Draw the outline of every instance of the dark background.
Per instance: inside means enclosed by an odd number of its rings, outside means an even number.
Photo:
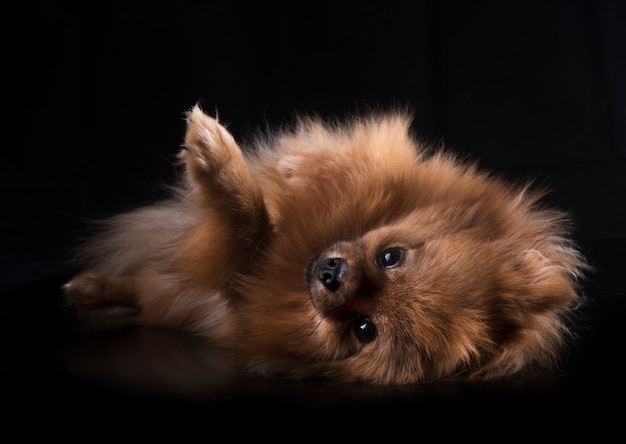
[[[617,396],[624,388],[618,359],[624,348],[626,212],[626,15],[623,1],[521,1],[505,2],[435,1],[236,1],[110,1],[72,7],[43,2],[28,3],[4,19],[15,24],[15,31],[4,31],[5,146],[0,164],[4,207],[0,256],[5,384],[16,400],[135,401],[158,398],[160,402],[239,405],[348,405],[372,401],[427,410],[483,400],[497,404],[535,399],[539,407],[557,401],[559,408]],[[216,112],[235,137],[244,142],[256,131],[289,123],[298,112],[340,117],[365,109],[408,105],[415,115],[414,129],[425,142],[446,147],[513,180],[532,179],[552,190],[547,200],[574,215],[578,243],[597,269],[585,287],[590,299],[581,348],[568,357],[566,371],[554,382],[414,389],[391,394],[312,385],[232,385],[200,379],[210,387],[199,399],[166,377],[147,388],[126,378],[158,365],[162,349],[182,338],[136,331],[85,339],[62,304],[59,288],[72,272],[65,264],[70,246],[85,228],[84,219],[106,216],[158,198],[175,171],[172,162],[184,135],[183,113],[198,101],[208,113]],[[127,351],[134,363],[119,364],[111,351]],[[90,356],[88,365],[71,357],[77,348]]]

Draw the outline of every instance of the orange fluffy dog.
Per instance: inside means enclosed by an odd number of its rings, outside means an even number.
[[[539,196],[525,187],[517,189],[441,152],[428,152],[410,136],[410,118],[403,112],[382,113],[331,125],[318,119],[301,119],[295,129],[264,137],[251,149],[242,150],[226,129],[195,106],[187,115],[187,132],[181,156],[185,165],[185,183],[172,199],[106,220],[106,227],[79,251],[86,270],[65,285],[65,298],[82,314],[116,313],[138,324],[187,329],[232,352],[236,365],[256,373],[305,377],[318,375],[377,384],[397,384],[444,379],[486,379],[509,375],[531,368],[553,368],[569,335],[568,323],[582,299],[577,283],[587,265],[572,242],[567,218],[560,212],[538,206]]]

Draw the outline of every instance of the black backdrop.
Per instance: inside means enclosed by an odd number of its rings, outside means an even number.
[[[519,1],[508,2],[424,1],[341,2],[325,1],[235,1],[111,1],[71,7],[35,2],[22,6],[5,20],[15,21],[16,30],[5,34],[5,135],[1,179],[6,211],[2,218],[0,290],[11,300],[2,314],[10,345],[9,362],[16,362],[29,393],[46,390],[28,379],[51,354],[23,360],[40,330],[32,326],[43,322],[52,338],[67,338],[66,318],[55,311],[59,303],[58,287],[66,277],[64,262],[68,247],[82,231],[84,218],[105,216],[160,197],[160,185],[175,174],[171,163],[184,135],[183,113],[197,101],[209,112],[217,112],[235,136],[243,141],[257,130],[288,123],[297,112],[339,116],[372,107],[409,106],[415,114],[414,129],[424,141],[445,146],[513,179],[533,178],[553,190],[548,199],[574,215],[580,242],[601,271],[592,286],[604,299],[597,305],[614,317],[597,324],[617,326],[601,338],[616,334],[623,310],[626,216],[626,23],[624,3],[617,1]]]

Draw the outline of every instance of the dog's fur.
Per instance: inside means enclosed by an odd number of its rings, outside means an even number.
[[[242,150],[224,127],[196,106],[187,113],[187,132],[180,156],[185,166],[184,183],[174,198],[107,220],[105,229],[80,249],[86,270],[65,285],[65,298],[82,314],[122,308],[134,323],[187,329],[232,352],[236,364],[256,373],[305,377],[318,375],[377,384],[397,384],[448,379],[485,380],[535,368],[553,368],[571,335],[570,322],[583,299],[579,286],[587,264],[574,244],[567,214],[540,206],[541,195],[526,186],[515,187],[439,150],[427,150],[410,135],[410,114],[400,111],[370,114],[341,123],[301,117],[295,128],[257,138],[255,146]]]

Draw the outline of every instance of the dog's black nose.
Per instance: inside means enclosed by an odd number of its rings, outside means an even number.
[[[342,258],[322,258],[318,265],[318,279],[328,290],[333,291],[337,290],[340,286],[347,271],[348,267],[347,261]]]

